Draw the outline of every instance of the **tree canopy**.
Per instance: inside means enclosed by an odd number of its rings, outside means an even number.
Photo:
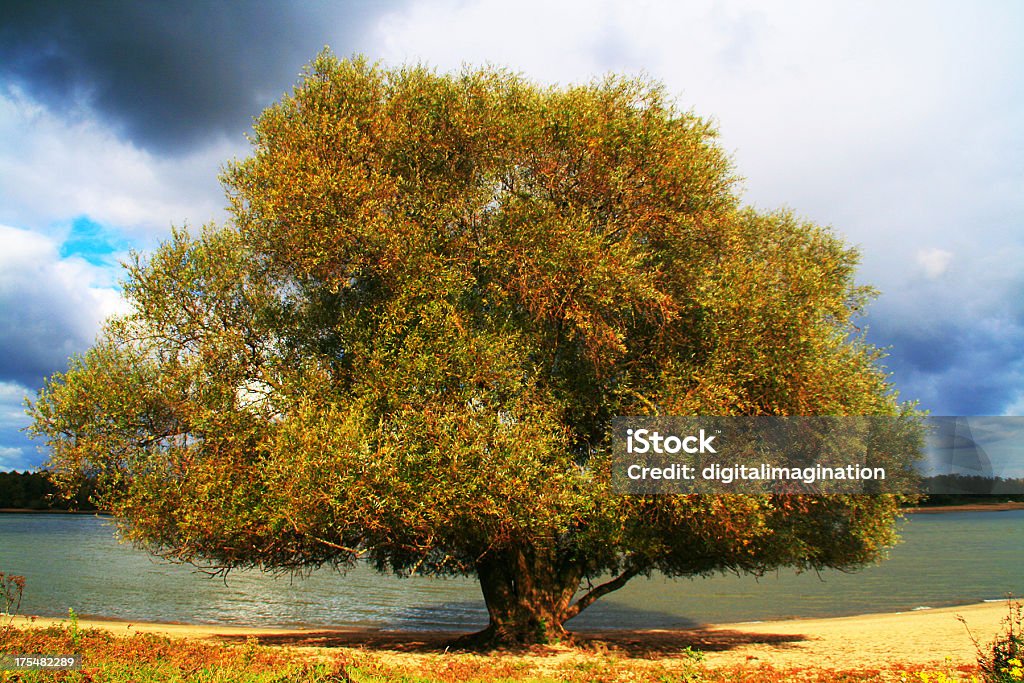
[[[395,69],[321,53],[294,90],[257,118],[250,157],[228,164],[222,178],[230,203],[230,221],[194,232],[178,228],[159,249],[128,264],[124,290],[133,312],[109,321],[95,346],[49,380],[32,407],[35,432],[49,441],[53,476],[69,483],[84,475],[98,480],[100,502],[118,516],[125,536],[168,558],[228,568],[295,569],[367,559],[383,572],[478,576],[490,615],[486,639],[524,642],[558,636],[565,620],[636,575],[690,576],[725,570],[851,568],[873,561],[893,542],[898,500],[891,496],[619,496],[610,488],[610,421],[614,415],[897,415],[903,410],[853,320],[871,293],[853,282],[858,254],[828,230],[784,212],[761,212],[741,206],[736,176],[710,122],[677,108],[660,84],[620,76],[569,88],[541,87],[500,69],[467,69],[449,76],[419,66]]]

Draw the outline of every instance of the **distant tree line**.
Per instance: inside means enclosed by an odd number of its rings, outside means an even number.
[[[35,510],[80,510],[91,511],[97,509],[90,501],[92,486],[88,484],[84,485],[70,498],[63,495],[43,472],[12,472],[0,472],[0,509]]]
[[[926,494],[923,505],[939,506],[975,503],[1024,502],[1024,478],[983,477],[974,475],[945,474],[924,478],[923,489]]]

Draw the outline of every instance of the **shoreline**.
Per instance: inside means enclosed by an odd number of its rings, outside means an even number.
[[[795,619],[716,624],[683,629],[571,630],[578,644],[619,650],[628,656],[671,658],[686,646],[704,652],[708,666],[769,664],[777,667],[816,666],[843,669],[890,664],[931,664],[948,660],[958,665],[975,663],[977,654],[967,629],[984,645],[1000,632],[1007,610],[1006,600],[966,605],[839,617]],[[261,644],[305,648],[362,648],[404,656],[416,653],[444,654],[449,643],[461,633],[446,631],[389,631],[371,627],[281,628],[123,621],[114,619],[78,618],[79,628],[97,628],[123,636],[138,633],[162,634],[173,639],[194,639],[241,643],[254,636]],[[18,616],[12,622],[18,628],[41,628],[70,625],[67,618]],[[528,652],[519,656],[550,656]]]
[[[98,510],[73,510],[51,509],[21,508],[0,508],[0,514],[47,514],[70,515],[86,515],[111,516],[110,512]]]
[[[988,504],[982,503],[976,503],[942,506],[929,506],[905,508],[904,512],[910,514],[940,514],[950,512],[998,512],[1024,509],[1024,502],[1014,502],[1005,502]]]

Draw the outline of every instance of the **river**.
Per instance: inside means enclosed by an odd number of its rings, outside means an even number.
[[[248,571],[233,572],[225,579],[211,578],[187,566],[173,565],[116,541],[110,519],[85,515],[1,514],[0,519],[0,571],[27,577],[21,614],[64,616],[71,607],[80,615],[130,620],[265,626],[361,626],[394,629],[472,630],[486,623],[486,614],[477,584],[471,579],[398,578],[379,575],[362,565],[343,575],[331,570],[318,570],[305,577],[274,576]],[[903,540],[880,565],[852,573],[832,572],[796,574],[787,569],[761,577],[722,575],[696,579],[635,579],[623,589],[599,601],[568,625],[572,628],[681,628],[703,623],[721,623],[805,616],[832,616],[963,604],[1024,594],[1024,510],[994,512],[959,512],[910,516],[902,531]]]

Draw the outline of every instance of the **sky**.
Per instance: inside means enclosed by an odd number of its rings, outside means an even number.
[[[1024,415],[1024,62],[1024,4],[1015,0],[834,2],[705,0],[678,2],[419,0],[327,2],[70,2],[6,0],[0,4],[0,470],[36,468],[46,457],[21,431],[28,423],[23,404],[52,373],[65,370],[68,356],[89,348],[104,318],[126,310],[119,292],[120,263],[132,249],[144,254],[169,236],[171,226],[198,226],[227,219],[218,173],[225,162],[249,155],[246,133],[259,112],[289,91],[308,62],[326,45],[342,58],[358,53],[389,66],[422,62],[444,72],[469,64],[505,66],[543,84],[586,83],[612,71],[662,81],[681,107],[713,120],[743,182],[743,201],[764,210],[787,208],[834,231],[862,251],[859,280],[881,290],[861,324],[871,342],[888,350],[884,365],[900,395],[937,415]]]

